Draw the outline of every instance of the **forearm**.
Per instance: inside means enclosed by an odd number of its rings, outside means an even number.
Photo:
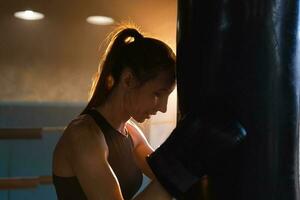
[[[172,198],[172,197],[161,185],[157,180],[152,180],[149,185],[132,200],[154,200],[152,199],[159,200],[171,200]]]

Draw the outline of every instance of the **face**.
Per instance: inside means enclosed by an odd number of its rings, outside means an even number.
[[[175,87],[175,83],[170,83],[168,76],[167,72],[163,72],[156,77],[156,78],[145,83],[141,86],[133,88],[128,94],[128,96],[126,104],[127,110],[131,117],[140,123],[154,115],[159,111],[165,113],[167,110],[168,97]]]

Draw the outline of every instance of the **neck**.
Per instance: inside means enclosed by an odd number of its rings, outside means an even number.
[[[100,112],[104,117],[112,126],[115,129],[123,134],[126,134],[125,129],[125,124],[130,118],[125,109],[124,102],[122,96],[118,95],[116,95],[117,93],[115,92],[113,93],[111,93],[111,94],[104,104],[98,107],[96,107],[96,110]]]

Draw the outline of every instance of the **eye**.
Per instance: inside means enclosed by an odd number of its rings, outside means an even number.
[[[162,94],[158,92],[154,92],[154,96],[159,98],[160,96],[161,98]]]

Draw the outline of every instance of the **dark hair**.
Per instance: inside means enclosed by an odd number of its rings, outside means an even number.
[[[165,71],[170,74],[170,81],[175,82],[175,74],[176,56],[170,47],[165,43],[160,40],[150,37],[144,37],[136,27],[132,28],[131,27],[119,26],[110,36],[110,41],[108,47],[100,64],[97,76],[94,81],[90,92],[91,96],[88,104],[82,113],[89,109],[100,105],[105,102],[106,99],[115,86],[118,84],[120,76],[124,68],[129,68],[137,79],[141,85],[150,80],[155,78],[160,72]]]

